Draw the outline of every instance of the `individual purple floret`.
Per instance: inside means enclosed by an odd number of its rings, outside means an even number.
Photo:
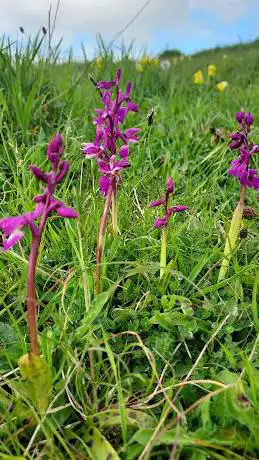
[[[170,218],[173,214],[187,210],[188,208],[187,206],[181,205],[173,206],[169,208],[168,205],[169,198],[170,194],[173,194],[175,186],[174,185],[173,179],[169,177],[167,180],[167,187],[165,196],[163,196],[157,200],[150,203],[148,207],[154,207],[163,206],[164,208],[164,216],[161,218],[157,218],[154,223],[154,228],[166,227],[168,223]]]
[[[12,248],[24,235],[23,230],[26,227],[30,227],[33,234],[37,232],[37,228],[35,224],[35,220],[41,215],[45,204],[39,204],[33,212],[29,212],[19,216],[7,217],[0,220],[0,227],[3,232],[3,250],[6,251]]]
[[[129,144],[138,142],[139,128],[129,128],[123,131],[121,126],[124,122],[126,117],[129,112],[138,112],[139,108],[138,105],[132,102],[130,96],[132,89],[132,85],[129,81],[124,94],[120,89],[119,84],[122,70],[118,69],[114,80],[110,81],[98,81],[97,86],[98,90],[103,90],[102,97],[103,109],[96,109],[96,116],[93,122],[96,127],[96,135],[93,143],[85,143],[81,148],[87,159],[96,159],[101,177],[99,181],[99,188],[102,194],[107,195],[109,186],[114,187],[121,181],[120,177],[122,170],[130,166],[128,161],[129,153]],[[115,96],[113,100],[112,96],[112,89],[115,88]]]
[[[228,173],[229,175],[237,177],[241,185],[247,186],[256,190],[259,189],[259,177],[257,173],[256,169],[249,169],[249,164],[252,157],[255,153],[259,152],[259,145],[256,145],[248,140],[248,136],[250,132],[254,119],[252,114],[250,112],[246,114],[245,112],[237,112],[236,115],[236,119],[239,123],[239,127],[237,132],[231,134],[230,137],[232,140],[229,147],[233,150],[238,150],[239,154],[238,158],[231,161],[230,166]]]

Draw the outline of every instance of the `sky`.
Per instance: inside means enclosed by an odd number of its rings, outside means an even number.
[[[107,45],[111,43],[117,35],[134,17],[144,4],[148,2],[145,8],[114,44],[115,48],[120,49],[122,38],[126,46],[133,41],[136,54],[145,50],[154,55],[166,49],[179,49],[187,55],[202,49],[222,45],[248,41],[259,37],[259,0],[61,0],[57,18],[55,38],[63,37],[63,52],[72,46],[76,58],[81,56],[81,43],[83,43],[88,57],[92,58],[96,51],[96,37],[99,32]],[[20,26],[24,28],[26,35],[34,34],[43,26],[47,27],[48,19],[48,12],[51,2],[53,13],[58,0],[0,0],[0,30],[14,39],[21,39]]]

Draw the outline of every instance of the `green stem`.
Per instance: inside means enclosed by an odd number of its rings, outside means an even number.
[[[167,227],[165,226],[166,227],[162,227],[161,240],[161,246],[160,265],[160,278],[161,280],[165,272],[165,270],[167,259]]]
[[[225,279],[226,275],[228,271],[231,257],[236,246],[241,225],[244,208],[246,186],[242,185],[240,191],[240,199],[234,212],[232,218],[230,227],[225,246],[224,253],[224,257],[221,263],[221,267],[219,272],[218,281],[219,282]]]
[[[118,184],[114,183],[114,187],[112,193],[112,228],[114,236],[116,236],[118,233],[118,210],[117,203],[117,185]]]
[[[258,310],[258,304],[257,300],[259,281],[259,272],[258,270],[256,277],[253,288],[252,301],[252,309],[253,319],[255,326],[257,330],[259,329],[259,325]]]
[[[110,184],[107,194],[103,212],[100,223],[98,239],[96,251],[96,260],[95,283],[95,295],[101,294],[102,289],[101,280],[101,270],[102,258],[104,246],[104,238],[105,234],[108,215],[110,208],[112,193],[114,184],[113,181]]]

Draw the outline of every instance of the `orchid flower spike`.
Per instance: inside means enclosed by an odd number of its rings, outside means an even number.
[[[241,112],[236,113],[236,119],[239,124],[238,130],[230,135],[231,140],[232,140],[229,146],[232,150],[237,150],[239,154],[238,158],[231,161],[229,171],[228,169],[228,174],[235,177],[239,180],[240,184],[257,190],[259,189],[259,176],[257,170],[254,168],[249,168],[251,160],[255,153],[259,153],[259,145],[256,145],[248,140],[248,136],[250,132],[254,119],[253,115],[250,112],[246,113],[241,111]]]
[[[96,109],[96,116],[93,121],[96,128],[96,133],[94,142],[89,142],[82,145],[83,154],[89,159],[96,159],[101,176],[99,182],[99,188],[101,193],[106,196],[109,188],[113,181],[116,185],[121,183],[121,174],[124,169],[130,167],[129,158],[129,145],[132,143],[137,143],[139,139],[139,128],[129,128],[123,131],[121,127],[129,113],[139,111],[138,105],[131,100],[132,85],[130,81],[127,85],[124,94],[119,87],[121,76],[121,71],[119,68],[113,81],[98,81],[97,88],[102,91],[102,99],[103,109]],[[112,92],[114,88],[115,95],[114,99]]]
[[[162,217],[158,217],[155,221],[153,225],[156,228],[162,228],[161,235],[161,240],[160,263],[160,277],[161,279],[164,275],[167,262],[167,227],[171,216],[176,213],[184,211],[188,209],[188,207],[184,205],[178,205],[169,207],[169,201],[170,195],[173,195],[175,188],[174,182],[172,178],[168,176],[167,181],[167,185],[165,195],[161,197],[157,200],[150,203],[149,207],[156,207],[163,206],[164,210],[164,213]]]
[[[95,292],[98,295],[101,291],[101,265],[105,234],[108,216],[111,206],[112,212],[112,230],[115,237],[118,233],[118,198],[117,189],[122,180],[121,175],[126,168],[130,167],[129,156],[130,145],[138,142],[140,129],[135,127],[131,128],[123,129],[122,126],[127,116],[131,112],[139,112],[139,106],[131,100],[132,82],[128,83],[124,93],[120,88],[121,70],[118,69],[114,80],[104,81],[99,81],[96,86],[101,97],[103,107],[95,110],[96,115],[92,123],[96,126],[95,140],[82,145],[83,154],[89,159],[95,159],[98,166],[100,175],[99,182],[99,190],[105,197],[105,203],[103,212],[100,223],[96,255]]]
[[[188,207],[183,205],[178,205],[170,207],[168,207],[169,196],[174,193],[175,187],[173,179],[170,176],[167,180],[167,186],[165,196],[160,197],[158,200],[154,201],[149,204],[149,207],[154,207],[163,206],[164,208],[164,213],[163,217],[160,217],[155,220],[154,225],[155,228],[163,227],[167,226],[170,218],[173,214],[184,211],[188,209]]]
[[[229,146],[232,150],[237,150],[239,156],[235,159],[231,161],[230,166],[228,170],[228,174],[237,178],[240,184],[240,196],[235,210],[233,214],[224,250],[224,256],[221,262],[221,267],[219,272],[218,281],[224,280],[228,271],[232,254],[236,247],[244,213],[246,193],[247,187],[255,190],[259,190],[259,177],[257,169],[249,166],[255,154],[259,152],[259,146],[250,141],[249,136],[254,119],[252,113],[241,111],[236,113],[236,120],[238,123],[238,129],[230,135],[231,142]]]
[[[31,164],[30,170],[37,180],[44,183],[43,193],[34,197],[33,201],[37,203],[35,210],[18,216],[7,217],[0,219],[0,227],[3,232],[3,243],[2,248],[5,252],[10,249],[23,237],[25,227],[30,228],[33,238],[39,237],[41,233],[43,224],[52,212],[56,212],[60,217],[77,218],[77,213],[71,208],[66,206],[64,202],[56,199],[53,195],[57,186],[65,177],[69,169],[69,162],[65,160],[61,160],[64,150],[63,140],[60,134],[57,134],[49,143],[47,151],[47,156],[52,166],[52,171],[47,173],[37,166]],[[40,225],[36,224],[37,219],[41,217],[42,220]]]
[[[30,340],[30,354],[22,357],[19,362],[21,372],[26,378],[30,375],[30,384],[37,387],[40,382],[39,376],[42,369],[47,370],[47,364],[41,359],[38,340],[37,327],[37,308],[35,278],[36,272],[36,267],[41,239],[48,218],[54,211],[59,217],[74,218],[78,217],[76,211],[72,208],[66,206],[64,202],[59,200],[54,197],[54,193],[58,184],[63,180],[69,169],[69,162],[62,159],[64,148],[63,140],[60,134],[57,134],[50,142],[47,149],[47,157],[51,165],[51,172],[45,172],[36,165],[31,165],[30,170],[37,180],[44,184],[43,193],[33,198],[36,205],[36,210],[16,216],[7,217],[0,219],[0,228],[3,232],[3,242],[2,249],[6,251],[10,250],[16,243],[22,239],[26,226],[30,229],[32,237],[31,249],[29,258],[28,271],[27,297],[28,329]]]

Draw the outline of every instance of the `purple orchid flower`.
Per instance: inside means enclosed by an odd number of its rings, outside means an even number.
[[[249,187],[255,189],[253,190],[258,190],[259,188],[259,176],[257,176],[257,170],[255,169],[248,169],[246,172],[246,174],[240,177],[240,182],[241,184]]]
[[[37,203],[35,210],[18,216],[13,216],[0,219],[0,228],[3,232],[3,251],[9,251],[16,243],[22,239],[26,226],[30,229],[32,236],[32,245],[29,259],[28,274],[27,308],[28,316],[28,326],[31,348],[31,352],[35,355],[39,355],[39,348],[37,336],[37,312],[35,282],[35,276],[37,259],[42,236],[46,223],[47,219],[52,212],[56,212],[57,215],[64,218],[77,218],[77,213],[73,208],[67,207],[63,201],[56,199],[53,195],[57,186],[65,177],[69,169],[69,162],[65,160],[61,160],[64,150],[63,140],[60,134],[57,134],[50,142],[47,149],[47,157],[52,166],[52,171],[46,173],[40,168],[34,165],[30,165],[30,170],[37,180],[44,183],[43,193],[34,197],[34,202]],[[36,222],[39,218],[39,223]]]
[[[259,152],[259,145],[256,145],[248,139],[254,119],[252,113],[241,111],[236,113],[236,119],[239,125],[238,130],[230,135],[231,141],[229,147],[233,150],[237,150],[239,154],[238,158],[235,159],[230,162],[230,167],[228,170],[228,174],[237,178],[240,184],[240,194],[238,203],[233,214],[224,250],[224,256],[222,260],[218,278],[219,283],[225,278],[228,271],[232,254],[236,247],[245,207],[245,200],[247,187],[257,190],[259,189],[259,177],[256,169],[250,168],[250,163],[252,158],[255,153]]]
[[[170,176],[167,180],[167,186],[165,195],[154,201],[149,204],[149,207],[156,207],[163,206],[164,210],[164,214],[162,217],[158,217],[155,221],[153,225],[156,228],[162,228],[161,235],[161,242],[160,265],[160,279],[164,276],[167,259],[167,228],[170,217],[174,214],[180,212],[184,211],[188,209],[188,207],[184,205],[179,205],[168,207],[169,197],[173,194],[175,189],[175,185],[173,180]]]
[[[115,161],[115,155],[114,155],[110,157],[109,165],[103,160],[98,161],[99,171],[102,175],[99,180],[99,188],[101,193],[106,196],[108,192],[110,186],[112,182],[113,178],[117,178],[117,183],[121,182],[120,172],[124,169],[130,166],[130,165],[126,158],[122,158],[118,161]]]
[[[9,250],[23,237],[23,228],[28,227],[30,228],[33,237],[37,237],[41,233],[40,228],[35,222],[41,215],[45,222],[51,212],[56,211],[60,217],[76,218],[77,214],[73,209],[68,207],[62,202],[53,197],[53,194],[57,185],[63,180],[67,173],[70,165],[68,161],[61,161],[64,150],[62,137],[58,134],[49,142],[47,153],[48,158],[52,165],[52,172],[45,173],[38,167],[34,165],[30,165],[30,170],[36,178],[38,180],[46,184],[46,188],[43,189],[43,194],[34,197],[34,201],[38,204],[35,211],[24,214],[20,216],[10,217],[0,219],[0,227],[3,231],[3,235],[4,239],[3,244],[3,250]]]
[[[97,127],[96,132],[96,137],[94,143],[84,143],[82,147],[83,147],[82,150],[83,152],[87,157],[89,159],[101,157],[104,151],[103,147],[100,144],[104,136],[104,129],[100,127]]]
[[[138,143],[140,128],[127,128],[124,133],[120,127],[124,122],[126,117],[129,112],[138,112],[139,108],[137,104],[131,101],[132,84],[129,82],[124,93],[120,90],[119,85],[122,71],[118,69],[114,80],[108,81],[99,81],[96,86],[100,90],[104,90],[102,94],[102,101],[104,108],[95,110],[96,116],[93,122],[96,127],[96,137],[94,143],[86,143],[82,145],[82,151],[88,159],[96,158],[99,166],[99,172],[107,177],[99,179],[99,188],[102,194],[107,195],[109,186],[112,184],[114,188],[121,181],[120,177],[122,170],[131,165],[120,163],[116,159],[117,155],[122,159],[128,159],[129,155],[129,143]],[[115,88],[115,99],[112,98],[112,89]],[[115,163],[116,175],[114,168],[110,164],[111,161]],[[119,140],[124,145],[118,146]]]
[[[259,190],[259,177],[255,169],[249,169],[249,164],[253,155],[259,151],[259,145],[256,145],[251,142],[249,142],[248,138],[254,119],[252,113],[238,112],[236,115],[236,119],[239,124],[239,128],[237,132],[231,134],[230,137],[232,141],[229,146],[233,150],[238,150],[240,156],[236,159],[231,161],[230,166],[228,173],[229,175],[237,177],[241,185],[242,185]]]
[[[162,218],[160,217],[155,220],[154,225],[155,228],[166,227],[168,224],[170,218],[173,214],[184,211],[188,209],[188,207],[183,205],[173,206],[169,208],[168,206],[169,196],[174,193],[175,187],[173,179],[170,176],[167,180],[167,187],[165,196],[163,196],[157,200],[150,203],[148,207],[154,207],[163,206],[164,208],[164,215]]]
[[[6,251],[10,249],[20,240],[21,240],[24,234],[23,229],[26,227],[30,227],[32,233],[37,233],[37,228],[35,224],[35,220],[42,214],[44,207],[44,203],[39,203],[34,212],[29,212],[19,216],[13,216],[0,219],[0,228],[2,229],[4,238],[3,245],[3,250]]]
[[[99,81],[97,84],[97,88],[100,89],[110,89],[115,86],[118,86],[121,75],[121,70],[119,69],[118,68],[115,79],[111,81]]]
[[[157,228],[165,226],[167,226],[170,218],[172,214],[173,214],[187,210],[189,208],[186,206],[173,206],[166,211],[163,218],[157,218],[154,223],[154,227]]]
[[[130,128],[123,130],[122,125],[130,112],[135,113],[139,111],[138,105],[131,100],[132,82],[128,83],[124,93],[119,87],[122,70],[118,69],[115,78],[109,81],[99,81],[96,86],[101,97],[103,108],[95,109],[95,116],[93,122],[96,128],[96,134],[94,143],[86,143],[82,145],[82,151],[88,159],[96,159],[100,175],[99,182],[99,189],[102,195],[106,197],[104,208],[100,224],[96,254],[95,294],[101,293],[101,265],[105,233],[108,215],[111,206],[112,209],[112,227],[114,235],[118,235],[117,212],[117,189],[122,180],[121,175],[126,168],[130,167],[129,158],[129,145],[138,142],[139,138],[139,128]]]

